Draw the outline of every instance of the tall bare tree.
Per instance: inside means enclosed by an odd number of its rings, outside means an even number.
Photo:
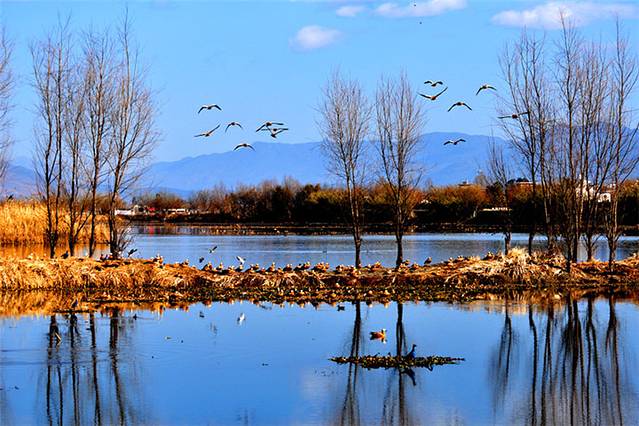
[[[13,47],[12,43],[8,39],[5,33],[4,28],[0,28],[0,184],[3,181],[6,175],[9,151],[12,140],[10,134],[11,121],[9,116],[12,106],[11,100],[14,83],[14,79],[10,63]]]
[[[639,76],[636,57],[628,47],[628,38],[623,34],[619,21],[616,23],[616,40],[610,68],[611,93],[610,98],[606,134],[609,141],[608,151],[610,155],[610,176],[609,181],[611,185],[610,198],[610,204],[605,219],[605,230],[609,251],[609,256],[608,260],[610,269],[614,266],[618,241],[621,234],[619,223],[619,195],[621,188],[632,172],[636,170],[639,159],[639,150],[637,134],[639,125],[632,125],[633,115],[630,106],[630,99],[635,89]]]
[[[72,66],[70,62],[70,35],[67,22],[60,22],[55,30],[49,33],[44,40],[32,44],[31,49],[33,64],[33,82],[37,97],[36,110],[35,133],[36,139],[35,160],[39,192],[45,203],[47,216],[46,237],[50,256],[54,257],[60,234],[60,228],[62,196],[63,187],[62,182],[65,105],[68,100],[66,91],[71,73]]]
[[[139,180],[142,174],[143,167],[158,139],[159,135],[155,128],[155,118],[157,111],[152,92],[145,79],[145,73],[139,58],[139,49],[132,45],[129,19],[126,16],[119,30],[118,50],[121,56],[116,74],[113,110],[110,119],[110,128],[111,138],[107,160],[108,167],[109,203],[108,219],[109,231],[109,243],[111,254],[117,257],[126,245],[126,229],[121,226],[116,216],[116,207],[121,200]]]
[[[371,116],[371,109],[361,87],[357,81],[345,79],[339,72],[335,72],[324,89],[324,98],[319,108],[320,118],[318,125],[323,138],[322,148],[329,160],[328,164],[329,170],[337,176],[344,184],[346,191],[346,203],[348,207],[348,219],[350,223],[355,249],[355,267],[361,267],[361,249],[364,218],[363,209],[364,195],[363,190],[367,176],[366,172],[365,151],[365,139],[368,135]]]
[[[543,215],[543,230],[546,235],[549,247],[551,250],[555,240],[554,225],[551,221],[553,177],[551,152],[552,138],[550,137],[553,114],[551,95],[552,88],[549,79],[545,40],[523,31],[521,37],[511,45],[506,46],[499,59],[502,76],[507,86],[507,93],[501,100],[498,110],[500,116],[506,116],[515,113],[521,114],[514,120],[504,119],[499,122],[506,135],[517,160],[524,174],[531,182],[531,196],[535,213],[529,227],[528,252],[532,253],[534,236],[538,232],[537,213],[541,208]],[[542,206],[537,205],[541,200]]]
[[[83,59],[85,64],[86,96],[86,102],[84,123],[87,157],[86,171],[89,188],[89,240],[88,244],[89,256],[93,256],[96,249],[96,227],[98,215],[97,206],[99,188],[104,183],[109,145],[110,128],[114,105],[115,95],[115,81],[116,59],[114,54],[112,37],[106,32],[89,31],[84,34],[83,53]]]
[[[383,79],[379,82],[376,95],[376,116],[377,146],[381,162],[381,175],[393,212],[394,232],[397,246],[396,267],[400,266],[403,261],[403,237],[418,200],[416,196],[416,189],[421,179],[422,171],[416,159],[420,145],[420,139],[424,118],[420,105],[405,73],[403,73],[396,79]]]
[[[76,247],[81,233],[88,219],[88,203],[85,167],[86,163],[85,153],[84,120],[86,105],[87,83],[82,67],[78,66],[71,69],[67,80],[65,90],[67,100],[63,107],[63,127],[64,131],[63,138],[64,142],[63,146],[65,165],[63,173],[61,174],[65,200],[68,225],[68,231],[67,238],[69,254],[75,256]]]

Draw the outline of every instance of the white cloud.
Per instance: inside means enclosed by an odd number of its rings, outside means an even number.
[[[430,0],[419,2],[410,2],[405,6],[401,6],[396,3],[389,2],[382,4],[376,8],[376,13],[382,16],[394,18],[409,17],[422,17],[439,15],[449,11],[463,9],[466,5],[466,0]]]
[[[328,46],[336,42],[343,35],[340,31],[335,29],[327,28],[316,25],[302,27],[291,40],[292,46],[300,50],[312,50]]]
[[[346,5],[341,7],[340,7],[336,10],[336,14],[339,16],[344,17],[354,17],[365,10],[367,9],[363,6],[353,5]]]
[[[587,24],[595,20],[614,16],[629,17],[636,16],[638,11],[637,7],[629,4],[619,3],[598,3],[586,1],[584,2],[553,2],[551,1],[533,8],[524,10],[507,10],[499,13],[491,18],[494,23],[507,26],[516,26],[536,28],[553,29],[561,28],[561,13],[570,22],[575,25],[582,26]]]

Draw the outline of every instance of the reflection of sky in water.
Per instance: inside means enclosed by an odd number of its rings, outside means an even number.
[[[68,317],[54,317],[62,342],[49,341],[51,317],[0,319],[0,424],[64,422],[94,423],[99,412],[102,424],[118,423],[122,418],[128,423],[305,424],[333,424],[356,416],[364,424],[412,422],[416,424],[451,423],[532,423],[532,412],[537,423],[570,423],[585,424],[587,412],[592,423],[606,424],[615,423],[636,424],[639,419],[639,388],[636,380],[639,343],[633,330],[639,322],[638,305],[625,302],[609,306],[607,299],[594,302],[589,316],[588,301],[554,308],[550,322],[547,309],[535,309],[531,318],[525,305],[511,306],[507,317],[501,303],[464,305],[434,304],[404,305],[403,318],[405,345],[418,344],[418,355],[442,355],[466,357],[460,365],[415,370],[416,385],[395,370],[356,370],[329,362],[328,357],[350,353],[354,331],[360,331],[360,354],[395,352],[397,306],[361,305],[361,322],[357,328],[355,306],[347,304],[344,313],[324,304],[320,309],[292,307],[266,309],[247,303],[194,305],[187,311],[166,310],[162,315],[146,311],[116,315],[96,314],[94,332],[89,316],[79,316],[73,334]],[[369,330],[388,328],[388,343],[367,340]],[[247,316],[242,326],[236,322],[241,312]],[[96,410],[96,387],[100,403]]]
[[[191,263],[197,263],[200,257],[205,257],[205,261],[217,264],[221,261],[226,265],[238,263],[234,256],[241,255],[249,263],[258,263],[264,267],[275,261],[278,266],[307,262],[328,262],[334,266],[341,263],[351,265],[354,261],[352,238],[346,235],[334,236],[221,236],[201,235],[202,229],[183,227],[180,235],[152,234],[136,234],[132,246],[140,249],[134,256],[151,257],[160,253],[167,262],[178,262],[188,258]],[[503,248],[502,234],[415,234],[404,237],[404,255],[406,259],[420,263],[430,256],[435,263],[459,255],[470,256],[484,256],[488,251],[497,252]],[[371,235],[365,236],[362,248],[362,260],[364,264],[380,261],[385,265],[392,266],[395,260],[395,247],[394,236]],[[623,237],[620,242],[618,252],[619,258],[626,257],[639,249],[639,237]],[[608,259],[605,238],[598,241],[596,257],[600,259]],[[527,247],[527,234],[513,234],[512,246]],[[218,245],[217,251],[209,255],[209,248]],[[543,249],[543,241],[539,240],[535,243]],[[147,232],[153,229],[146,227]]]
[[[200,257],[204,257],[203,263],[210,262],[216,265],[221,261],[226,265],[237,265],[236,255],[246,258],[247,265],[257,263],[265,267],[274,262],[280,267],[290,263],[294,265],[308,261],[313,263],[327,262],[334,266],[341,264],[353,264],[354,256],[352,238],[347,235],[321,236],[279,235],[240,236],[236,235],[206,235],[210,230],[206,227],[174,226],[166,227],[147,226],[136,227],[137,233],[133,233],[130,247],[139,249],[133,256],[149,258],[161,253],[166,262],[181,262],[186,259],[197,265]],[[461,255],[466,256],[483,256],[490,251],[495,253],[503,249],[502,234],[461,233],[457,234],[412,234],[404,237],[404,258],[421,264],[429,256],[436,262]],[[366,235],[362,247],[362,262],[366,264],[378,261],[387,266],[394,266],[396,253],[394,237],[389,235]],[[32,253],[47,256],[45,247],[17,246],[0,248],[0,254],[25,257]],[[639,237],[622,237],[619,243],[618,258],[624,258],[639,250]],[[607,261],[607,248],[605,238],[600,238],[596,244],[595,258]],[[513,234],[512,247],[527,247],[527,234]],[[540,249],[544,249],[544,242],[539,237],[534,244]],[[85,256],[87,251],[85,247],[79,247],[78,255]],[[97,255],[108,252],[108,248],[103,245]],[[585,258],[585,250],[581,246],[580,256]],[[209,253],[209,248],[218,247],[213,254]],[[65,247],[58,249],[58,254],[64,253]]]

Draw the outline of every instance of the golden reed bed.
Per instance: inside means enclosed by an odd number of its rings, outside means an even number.
[[[323,264],[290,269],[262,268],[256,265],[243,273],[230,268],[218,269],[211,266],[197,267],[186,264],[166,264],[160,259],[129,259],[114,261],[100,261],[89,259],[0,259],[0,316],[21,308],[41,312],[70,311],[73,301],[79,301],[74,310],[89,310],[104,304],[123,303],[141,304],[160,303],[167,306],[201,302],[242,300],[261,302],[312,304],[362,301],[368,303],[398,301],[469,301],[497,297],[520,297],[524,292],[532,302],[559,300],[568,294],[572,297],[613,294],[635,298],[639,295],[639,258],[633,257],[617,263],[615,274],[609,274],[605,262],[583,263],[575,265],[570,275],[564,271],[561,259],[532,258],[519,250],[508,256],[489,256],[485,259],[461,258],[426,266],[412,265],[396,270],[373,265],[356,270],[350,267],[329,268]]]
[[[0,204],[0,245],[7,245],[46,244],[45,234],[47,222],[46,217],[46,207],[43,203],[35,201],[7,201]],[[68,236],[68,215],[64,212],[60,218],[60,244],[66,244]],[[102,243],[108,240],[108,226],[104,220],[100,220],[96,229],[97,241]],[[87,243],[89,236],[89,228],[87,223],[80,235],[79,243]]]

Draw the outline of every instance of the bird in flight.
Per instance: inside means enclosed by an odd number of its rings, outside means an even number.
[[[442,94],[447,90],[447,87],[440,92],[434,95],[427,95],[419,93],[419,95],[423,97],[432,101],[434,101]]]
[[[216,104],[204,104],[206,105],[202,105],[198,111],[198,115],[203,109],[209,110],[215,108],[221,111],[222,110],[220,106]]]
[[[455,107],[461,106],[465,106],[467,108],[472,111],[472,108],[465,103],[466,102],[459,101],[455,103],[448,109],[448,113],[449,112]]]
[[[511,115],[500,116],[497,118],[502,119],[509,119],[507,118],[513,119],[517,119],[521,116],[530,114],[529,113],[529,111],[524,111],[526,112],[520,112],[511,114]]]
[[[239,143],[234,149],[234,151],[243,148],[249,148],[255,151],[255,150],[250,144],[246,143]]]
[[[225,132],[227,131],[229,127],[236,126],[242,129],[244,129],[243,128],[239,122],[233,121],[229,123],[228,123],[226,127]]]
[[[278,126],[282,126],[285,124],[281,122],[277,122],[265,121],[261,126],[256,129],[256,133],[257,132],[261,130],[270,130],[270,126],[271,127],[275,125]]]
[[[450,145],[448,144],[456,145],[461,142],[466,142],[466,140],[462,138],[458,138],[460,139],[452,140],[446,140],[448,141],[444,142],[444,145]]]
[[[429,85],[432,87],[436,87],[438,85],[443,84],[443,81],[434,81],[428,80],[423,83]]]
[[[208,137],[212,135],[220,126],[221,125],[217,125],[216,127],[206,132],[201,133],[194,136],[195,137]]]
[[[218,247],[216,244],[215,246],[209,249],[209,253],[213,253]]]
[[[276,138],[278,134],[282,133],[282,132],[290,130],[287,128],[273,128],[271,129],[270,130],[270,136],[274,138]]]
[[[483,84],[478,90],[476,93],[477,96],[482,90],[488,90],[488,89],[496,91],[497,89],[491,85],[489,84]]]
[[[236,260],[237,259],[239,263],[243,265],[245,263],[245,259],[240,256],[236,256]]]

